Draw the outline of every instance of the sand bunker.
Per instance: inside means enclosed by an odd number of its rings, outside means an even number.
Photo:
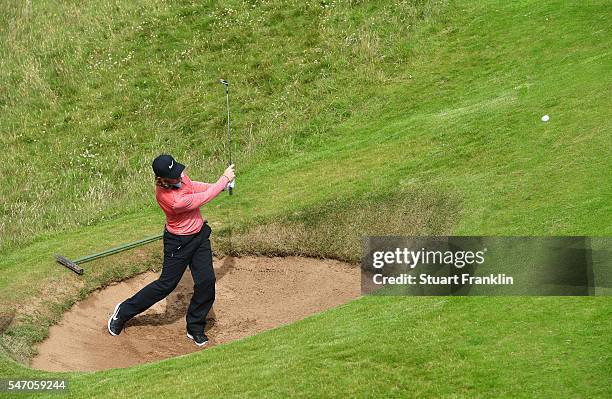
[[[216,285],[216,300],[207,329],[211,347],[258,333],[344,303],[360,295],[359,268],[342,262],[294,257],[278,258],[256,257],[215,259]],[[112,337],[108,334],[106,324],[115,304],[125,299],[158,277],[157,273],[149,272],[98,291],[85,300],[74,305],[64,316],[59,324],[51,327],[49,338],[38,347],[38,355],[32,361],[32,367],[52,371],[89,371],[130,366],[185,354],[200,350],[185,335],[185,314],[193,289],[193,281],[188,269],[172,294],[129,322],[120,336]]]

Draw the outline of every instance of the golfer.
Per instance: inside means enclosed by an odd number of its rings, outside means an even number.
[[[194,281],[194,290],[186,316],[187,337],[193,340],[198,347],[207,345],[208,339],[204,332],[206,317],[212,306],[215,299],[215,279],[210,239],[211,229],[201,215],[199,208],[219,195],[235,177],[234,165],[230,165],[216,183],[212,184],[193,181],[184,173],[185,166],[179,163],[170,155],[157,156],[152,165],[156,178],[156,200],[167,217],[163,236],[164,254],[163,267],[159,279],[147,285],[130,298],[116,305],[115,309],[108,321],[108,332],[114,336],[119,335],[127,321],[166,297],[176,288],[188,264]]]

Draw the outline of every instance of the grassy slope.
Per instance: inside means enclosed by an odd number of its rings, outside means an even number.
[[[409,214],[393,227],[395,232],[479,234],[610,234],[609,125],[605,116],[611,104],[604,88],[609,87],[609,26],[605,4],[469,4],[403,6],[401,12],[381,3],[344,7],[258,5],[254,7],[154,3],[123,5],[110,17],[113,4],[106,1],[83,9],[62,5],[74,14],[31,12],[41,29],[31,34],[22,18],[20,40],[2,43],[14,53],[0,59],[11,73],[0,75],[4,82],[22,82],[0,92],[7,116],[1,119],[5,143],[18,150],[2,155],[29,165],[19,172],[3,169],[2,195],[5,199],[0,285],[3,305],[26,301],[46,283],[59,281],[49,253],[79,254],[159,231],[162,220],[151,201],[148,160],[161,149],[173,150],[189,163],[192,177],[212,178],[223,154],[222,97],[214,81],[217,76],[232,76],[238,85],[233,95],[237,131],[241,132],[239,194],[207,212],[222,226],[232,223],[247,230],[254,216],[268,222],[285,221],[288,226],[328,229],[324,221],[309,223],[311,212],[337,198],[350,198],[355,205],[342,204],[337,212],[361,216],[372,233],[385,230],[367,217],[362,196],[375,190],[384,204],[411,197],[411,207],[387,207],[382,219]],[[126,381],[131,392],[187,394],[191,388],[214,393],[270,392],[314,394],[322,383],[331,392],[398,394],[402,390],[430,396],[479,395],[606,396],[610,341],[602,332],[609,328],[610,304],[606,298],[578,299],[532,298],[462,299],[366,298],[291,326],[202,354],[126,370],[73,376],[77,396],[94,396],[112,391],[116,377]],[[99,261],[81,291],[67,291],[56,311],[39,317],[50,324],[77,294],[149,267],[128,258],[122,265]],[[8,337],[26,335],[30,343],[43,337],[47,326],[34,327],[25,322]],[[33,373],[4,360],[0,369],[3,376]],[[64,183],[39,195],[31,191],[50,182],[58,172]],[[73,158],[31,156],[48,146]],[[25,193],[9,188],[26,174],[32,178]],[[269,252],[275,248],[241,245],[240,235],[234,238],[239,249]],[[46,57],[35,61],[24,49],[44,47]],[[103,164],[108,161],[133,168],[130,176]],[[177,379],[177,371],[187,379],[178,392],[167,381]],[[17,253],[13,248],[20,239],[32,242]],[[538,121],[544,112],[552,116],[548,125]],[[442,214],[422,222],[417,215]],[[367,384],[356,385],[357,377],[370,377]],[[322,243],[308,242],[315,255]],[[202,130],[212,139],[203,148]],[[33,222],[13,223],[20,217],[31,217]],[[97,156],[80,156],[89,147]],[[87,228],[75,228],[76,223],[93,224]],[[41,40],[44,29],[54,33]],[[337,238],[337,248],[348,244]]]
[[[237,86],[232,95],[241,182],[249,192],[231,209],[245,219],[252,214],[275,214],[342,195],[352,196],[375,189],[394,190],[399,186],[414,191],[436,184],[464,200],[465,211],[457,231],[539,234],[556,233],[606,234],[611,230],[605,217],[610,205],[603,201],[611,186],[601,171],[609,169],[603,113],[611,104],[605,93],[608,61],[605,6],[556,4],[537,7],[523,2],[496,9],[491,6],[447,8],[436,3],[413,6],[368,5],[323,8],[318,5],[298,7],[271,5],[250,7],[132,2],[111,13],[112,3],[102,2],[86,7],[64,5],[60,14],[52,3],[29,12],[7,9],[3,15],[2,67],[3,145],[18,149],[2,155],[2,248],[27,243],[39,234],[94,224],[124,213],[139,212],[144,204],[155,210],[151,194],[150,159],[161,151],[171,151],[184,160],[199,179],[211,179],[220,172],[224,151],[224,97],[215,77],[231,75]],[[277,180],[282,174],[269,172],[279,166],[292,178]],[[325,184],[320,193],[309,190],[312,182]],[[552,123],[542,124],[538,118],[548,112]],[[54,150],[49,156],[32,156],[47,149]],[[24,184],[24,190],[12,190],[15,184]],[[272,186],[279,194],[267,195]]]
[[[605,298],[564,299],[534,298],[493,298],[485,301],[474,298],[373,298],[369,297],[266,333],[207,351],[133,368],[94,373],[71,373],[71,390],[77,397],[140,396],[189,397],[194,395],[280,397],[291,395],[307,397],[347,397],[380,395],[400,397],[606,397],[610,389],[606,383],[611,371],[607,352],[611,344],[608,332],[610,312],[603,306]],[[53,373],[40,373],[13,370],[11,375],[58,376]]]

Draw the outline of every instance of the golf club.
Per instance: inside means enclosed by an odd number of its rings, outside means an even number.
[[[223,79],[219,79],[220,83],[224,85],[226,93],[227,113],[227,119],[228,141],[229,161],[228,165],[232,164],[231,145],[231,141],[230,118],[229,95],[229,83]],[[235,184],[235,179],[228,184],[229,195],[232,195],[233,191],[233,188]]]

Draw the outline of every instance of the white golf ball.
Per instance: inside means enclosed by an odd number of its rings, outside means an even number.
[[[544,117],[543,115],[541,119],[544,123],[545,122],[549,121],[550,117],[549,119],[549,115],[544,115]]]

